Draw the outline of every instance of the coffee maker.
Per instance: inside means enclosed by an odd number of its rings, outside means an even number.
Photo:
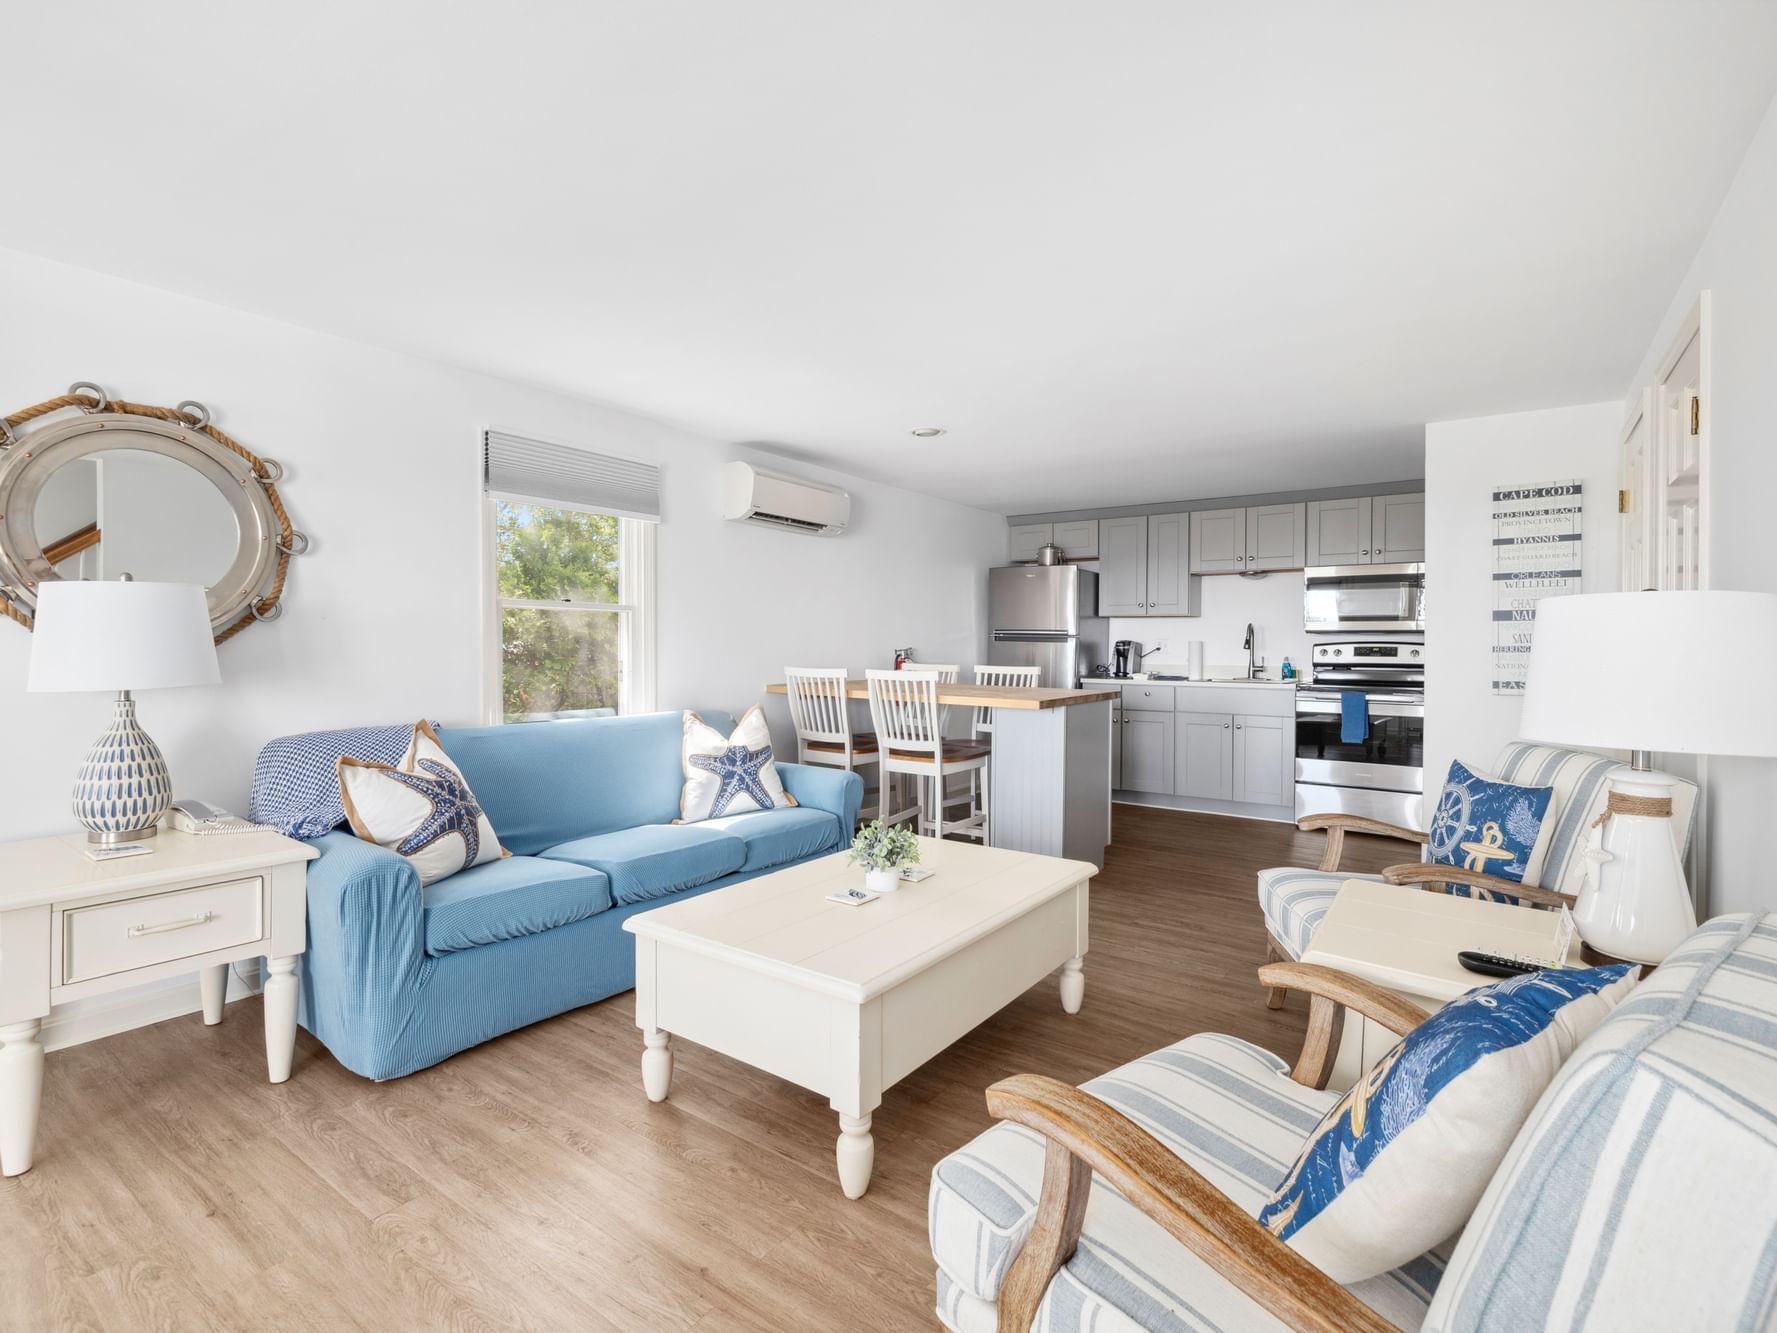
[[[1138,642],[1129,640],[1119,640],[1113,644],[1113,675],[1117,677],[1127,677],[1135,671],[1139,671],[1142,658],[1141,646]]]

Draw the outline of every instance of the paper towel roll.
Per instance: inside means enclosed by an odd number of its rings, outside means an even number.
[[[1188,676],[1190,680],[1201,681],[1205,679],[1204,653],[1204,641],[1188,641]]]

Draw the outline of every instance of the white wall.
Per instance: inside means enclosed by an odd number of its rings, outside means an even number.
[[[1607,403],[1429,424],[1426,431],[1427,695],[1426,784],[1429,792],[1440,786],[1453,757],[1484,769],[1517,733],[1520,700],[1491,694],[1492,605],[1491,492],[1497,486],[1579,478],[1584,484],[1583,590],[1590,593],[1616,590],[1619,542],[1615,517],[1616,441],[1623,414],[1621,403]],[[1599,662],[1598,670],[1622,669],[1626,664]]]
[[[1709,584],[1716,589],[1777,591],[1777,559],[1773,558],[1771,536],[1773,497],[1777,497],[1777,199],[1777,104],[1772,104],[1715,219],[1648,347],[1632,386],[1648,383],[1699,292],[1711,291],[1711,392],[1702,407],[1710,422]],[[1777,760],[1713,758],[1707,761],[1710,912],[1777,908],[1777,877],[1772,874],[1766,841],[1772,809],[1777,808]],[[1725,676],[1762,681],[1777,663],[1723,663]]]
[[[1283,657],[1289,657],[1299,674],[1307,674],[1310,637],[1303,627],[1304,576],[1301,571],[1280,571],[1253,578],[1230,575],[1202,577],[1199,617],[1112,618],[1111,640],[1128,638],[1141,642],[1145,650],[1165,646],[1147,658],[1147,670],[1184,674],[1188,661],[1188,642],[1201,639],[1205,646],[1205,660],[1211,676],[1245,671],[1246,653],[1242,646],[1248,622],[1255,626],[1255,651],[1263,658],[1267,675],[1277,676]]]
[[[742,528],[719,519],[718,464],[741,453],[650,420],[546,391],[376,349],[92,273],[0,250],[0,401],[8,412],[60,393],[75,379],[95,379],[117,395],[160,405],[194,397],[210,405],[224,429],[289,470],[282,491],[297,526],[313,536],[316,550],[295,563],[278,623],[255,627],[220,646],[221,686],[143,695],[140,716],[167,754],[178,790],[244,813],[254,756],[265,739],[294,731],[435,717],[450,725],[478,722],[482,652],[478,437],[486,423],[660,462],[665,520],[659,530],[658,706],[745,707],[789,664],[888,665],[893,646],[911,644],[930,657],[975,662],[985,641],[985,570],[1004,556],[1004,518],[869,482],[841,478],[854,497],[854,530],[838,540]],[[92,695],[25,695],[29,634],[0,621],[0,728],[9,758],[0,767],[0,839],[70,828],[67,795],[81,756],[109,718],[110,700]]]

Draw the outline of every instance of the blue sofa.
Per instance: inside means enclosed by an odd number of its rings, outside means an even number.
[[[779,764],[782,781],[799,806],[677,826],[682,714],[674,713],[440,731],[442,745],[467,778],[510,857],[478,866],[422,888],[414,870],[395,853],[337,830],[312,841],[322,854],[307,869],[308,949],[300,961],[300,1022],[352,1071],[378,1081],[404,1076],[503,1033],[634,987],[635,942],[621,927],[631,915],[841,849],[857,819],[862,780],[838,769]],[[713,726],[731,731],[733,718],[714,711],[702,713]]]

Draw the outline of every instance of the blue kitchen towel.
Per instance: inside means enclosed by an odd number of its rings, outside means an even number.
[[[1341,691],[1341,719],[1340,738],[1342,743],[1362,743],[1368,740],[1369,732],[1369,718],[1366,693],[1358,688]]]

